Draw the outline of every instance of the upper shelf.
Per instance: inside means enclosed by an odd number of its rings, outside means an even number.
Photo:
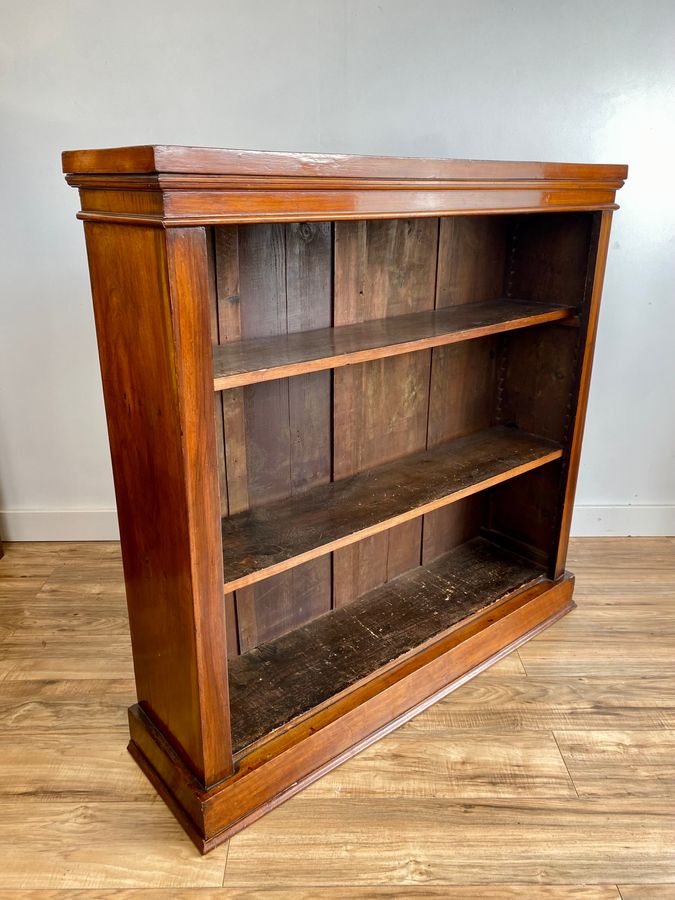
[[[467,340],[511,330],[569,318],[574,314],[574,309],[566,306],[502,299],[485,303],[463,305],[343,326],[227,343],[213,348],[214,389],[218,390],[354,364]]]

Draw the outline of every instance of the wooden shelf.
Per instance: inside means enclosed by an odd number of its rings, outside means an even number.
[[[560,458],[563,450],[553,442],[509,428],[495,427],[341,480],[315,487],[290,499],[263,506],[223,519],[222,534],[226,594],[453,502]]]
[[[214,389],[219,390],[358,363],[467,340],[572,317],[575,311],[572,307],[508,299],[502,299],[484,303],[469,304],[331,328],[326,328],[227,343],[213,348]]]
[[[240,752],[267,735],[356,685],[379,669],[393,665],[469,617],[504,597],[510,592],[543,576],[543,570],[481,538],[477,538],[444,555],[429,565],[416,568],[344,607],[336,609],[289,633],[231,660],[229,674],[233,751]]]

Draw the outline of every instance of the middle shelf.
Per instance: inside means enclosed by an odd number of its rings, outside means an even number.
[[[344,479],[314,487],[293,497],[255,508],[223,519],[222,528],[225,593],[239,589],[461,499],[560,458],[563,450],[559,444],[515,429],[498,426],[454,440]]]
[[[575,308],[554,304],[511,299],[499,299],[487,302],[466,304],[336,327],[287,333],[226,343],[213,347],[214,390],[220,390],[379,359],[555,321],[573,318]]]

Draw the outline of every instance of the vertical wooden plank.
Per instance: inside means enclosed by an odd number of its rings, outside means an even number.
[[[219,330],[218,300],[216,280],[215,243],[213,228],[206,231],[207,239],[209,310],[211,343],[216,346],[220,343]],[[218,478],[220,490],[220,501],[221,515],[227,515],[228,509],[227,486],[225,462],[222,403],[222,393],[217,391],[214,395],[214,409],[216,440],[218,460]]]
[[[287,329],[289,333],[328,327],[332,324],[332,227],[330,223],[294,223],[286,226]],[[303,375],[288,379],[290,438],[290,494],[295,494],[315,485],[330,481],[332,473],[332,373],[327,371]],[[291,617],[284,624],[283,630],[298,626],[331,609],[332,595],[332,558],[328,554],[289,572],[294,609]]]
[[[432,355],[431,388],[429,405],[428,448],[461,437],[489,427],[492,417],[495,381],[496,344],[493,336],[445,347],[433,348]]]
[[[440,219],[436,308],[442,308],[469,303],[477,303],[495,299],[504,295],[504,279],[506,259],[508,218],[501,216],[453,216]]]
[[[432,309],[434,304],[438,227],[437,219],[421,219],[346,223],[335,223],[335,260],[334,323],[340,325]],[[430,353],[426,351],[335,370],[334,377],[334,444],[333,477],[338,479],[419,450],[425,446],[429,387]],[[334,553],[334,606],[341,606],[380,583],[419,564],[421,549],[421,521],[413,521]]]
[[[243,388],[217,393],[216,408],[220,408],[220,418],[223,465],[221,480],[221,497],[227,497],[227,504],[222,515],[233,514],[248,508],[248,490],[246,468],[246,444]],[[240,340],[241,335],[238,246],[239,242],[238,228],[234,226],[214,227],[214,269],[217,316],[218,343]],[[228,655],[235,656],[241,651],[235,594],[231,593],[224,596],[227,629]]]
[[[243,388],[243,418],[245,434],[245,468],[247,488],[247,507],[253,507],[286,497],[290,494],[290,443],[288,379],[267,382]],[[286,328],[286,284],[285,229],[283,225],[242,226],[238,229],[239,305],[240,337],[249,338],[285,333]],[[291,577],[286,573],[235,593],[240,646],[242,653],[271,636],[284,620],[292,615]]]
[[[427,446],[431,447],[488,427],[491,423],[495,386],[496,343],[493,337],[432,349]],[[436,296],[436,308],[483,302],[503,297],[507,242],[507,225],[505,217],[493,216],[458,217],[440,219]],[[467,501],[444,508],[424,517],[422,562],[427,563],[477,532],[485,508],[482,498],[471,498]]]
[[[489,515],[487,523],[492,539],[543,566],[550,566],[557,542],[558,500],[561,484],[562,464],[558,461],[505,482],[489,492],[490,500]]]
[[[485,521],[487,508],[486,495],[482,492],[432,512],[424,517],[422,556],[423,563],[427,564],[461,544],[477,536]]]
[[[282,499],[330,478],[331,466],[330,373],[323,372],[294,379],[282,379],[223,393],[230,512]],[[331,224],[290,224],[241,227],[235,230],[236,239],[223,235],[218,260],[218,270],[223,272],[219,295],[236,297],[236,302],[225,306],[226,318],[220,329],[237,340],[331,325]],[[328,557],[237,592],[236,603],[240,647],[242,652],[264,640],[270,640],[330,608],[331,563]]]
[[[214,409],[218,470],[218,479],[220,499],[220,516],[228,516],[229,506],[225,452],[225,439],[223,405],[224,392],[215,392],[214,397]],[[207,232],[208,275],[209,290],[210,330],[212,344],[220,344],[220,315],[218,299],[216,259],[216,229],[210,228]],[[232,593],[224,595],[227,649],[228,658],[239,654],[239,644],[234,595]]]
[[[173,743],[202,784],[212,784],[232,772],[229,715],[216,447],[213,423],[213,389],[209,363],[211,351],[206,240],[203,228],[174,229],[168,232],[152,227],[85,223],[85,228],[118,510],[138,697],[140,704]]]

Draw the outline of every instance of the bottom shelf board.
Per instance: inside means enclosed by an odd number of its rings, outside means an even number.
[[[236,755],[271,733],[353,687],[373,673],[396,662],[479,611],[544,575],[543,569],[481,538],[475,538],[425,566],[420,566],[345,606],[334,610],[285,635],[229,661],[230,705],[233,751]]]

